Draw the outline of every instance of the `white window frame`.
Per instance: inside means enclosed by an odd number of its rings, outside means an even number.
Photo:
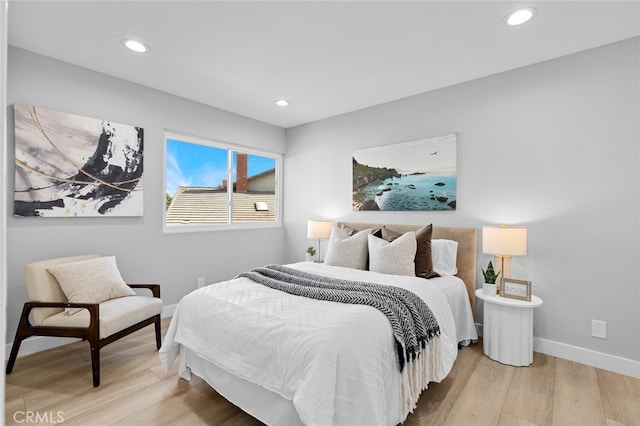
[[[282,208],[283,204],[282,195],[283,154],[271,151],[267,151],[254,148],[186,134],[173,131],[164,130],[163,152],[162,219],[163,233],[207,232],[214,231],[226,231],[234,229],[254,229],[282,227]],[[167,151],[167,139],[227,150],[227,182],[232,183],[232,156],[234,151],[251,155],[255,155],[274,159],[276,162],[275,179],[276,215],[274,221],[232,223],[232,205],[233,185],[228,184],[228,201],[227,205],[228,213],[228,222],[224,224],[167,224],[166,219]]]

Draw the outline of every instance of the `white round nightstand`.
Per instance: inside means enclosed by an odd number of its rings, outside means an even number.
[[[475,294],[477,298],[484,301],[483,334],[483,352],[492,359],[502,363],[517,366],[529,366],[533,361],[533,309],[542,306],[543,302],[539,297],[532,295],[531,302],[497,296],[489,296],[484,294],[482,289],[478,289]]]

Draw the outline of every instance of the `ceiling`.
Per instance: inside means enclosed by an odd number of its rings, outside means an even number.
[[[203,1],[14,1],[9,1],[9,44],[21,48],[285,128],[291,127],[543,61],[640,35],[640,1],[634,1],[373,1],[289,1],[225,2]],[[506,14],[522,6],[537,7],[535,19],[519,27],[508,27],[503,21]],[[149,53],[137,54],[126,50],[120,41],[126,38],[136,38],[150,46]],[[292,100],[287,108],[275,107],[274,100],[282,97]]]

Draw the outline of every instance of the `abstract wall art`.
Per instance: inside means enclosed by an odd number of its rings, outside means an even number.
[[[457,201],[457,134],[447,134],[442,136],[425,138],[417,140],[375,147],[356,149],[352,159],[353,169],[352,209],[360,211],[368,210],[395,211],[455,210]]]
[[[15,171],[14,216],[66,217],[143,216],[143,128],[31,106],[15,104],[14,108],[15,126]]]

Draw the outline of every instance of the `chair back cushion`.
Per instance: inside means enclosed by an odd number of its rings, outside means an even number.
[[[92,259],[100,256],[93,254],[52,259],[35,262],[26,265],[25,270],[25,280],[30,301],[49,302],[67,302],[67,299],[55,277],[47,270],[48,267],[60,264]],[[64,311],[64,308],[39,308],[32,310],[34,325],[41,325],[45,318]]]

